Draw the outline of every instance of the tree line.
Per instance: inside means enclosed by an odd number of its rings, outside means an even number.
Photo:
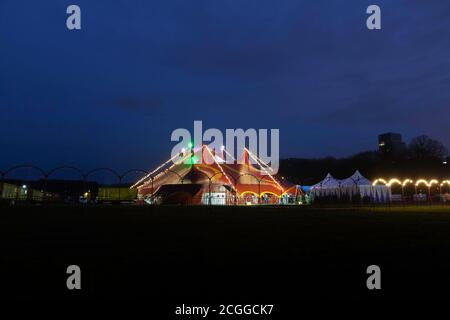
[[[393,178],[423,178],[450,179],[450,163],[448,163],[448,151],[442,142],[431,138],[425,135],[421,135],[412,139],[405,149],[395,155],[387,154],[382,154],[378,151],[367,151],[361,152],[346,158],[336,158],[331,156],[322,158],[311,159],[297,158],[282,159],[280,162],[280,175],[292,182],[304,185],[311,185],[318,182],[324,178],[327,173],[330,173],[337,178],[347,178],[357,169],[369,179],[375,179],[380,177]]]

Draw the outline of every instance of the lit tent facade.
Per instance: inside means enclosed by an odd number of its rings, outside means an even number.
[[[219,151],[211,150],[207,145],[185,150],[138,181],[133,187],[137,188],[139,198],[154,203],[179,203],[227,205],[236,204],[270,204],[281,203],[290,199],[294,199],[302,193],[301,189],[296,185],[279,178],[276,174],[272,174],[271,168],[265,164],[255,155],[245,148],[243,153],[243,157],[239,163],[235,162],[231,164],[225,162],[225,154],[230,154],[222,147]]]

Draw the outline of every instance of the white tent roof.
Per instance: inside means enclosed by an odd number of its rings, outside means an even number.
[[[357,170],[352,176],[346,179],[342,180],[335,179],[331,174],[327,174],[325,179],[311,187],[311,192],[313,196],[321,197],[326,196],[336,196],[340,198],[344,195],[352,197],[359,194],[362,197],[368,197],[375,202],[388,202],[391,196],[390,188],[384,185],[372,186],[372,182],[366,178]]]
[[[328,173],[324,180],[312,186],[311,185],[311,189],[315,189],[332,188],[339,188],[340,183],[339,180],[335,179],[330,173]]]
[[[346,179],[345,179],[341,182],[341,186],[345,187],[360,186],[372,186],[372,182],[363,176],[362,175],[357,169],[354,174],[350,177]]]

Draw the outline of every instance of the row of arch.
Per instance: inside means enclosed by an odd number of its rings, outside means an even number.
[[[401,185],[403,187],[407,186],[409,184],[413,184],[416,186],[424,185],[429,188],[433,186],[433,185],[442,186],[446,185],[450,186],[450,180],[444,180],[440,182],[436,179],[432,179],[428,181],[424,179],[420,179],[414,182],[414,181],[410,179],[406,179],[402,181],[399,181],[401,180],[395,178],[388,180],[382,179],[384,178],[380,178],[375,180],[374,179],[373,186],[379,185],[377,184],[382,184],[387,186],[390,187],[397,184],[397,185]]]
[[[148,174],[147,170],[138,169],[134,169],[128,170],[121,174],[111,168],[105,167],[96,168],[85,173],[80,169],[76,167],[72,166],[59,166],[52,169],[48,171],[46,171],[41,168],[37,166],[33,165],[23,164],[25,165],[17,165],[9,168],[5,171],[0,171],[1,180],[8,178],[8,174],[20,169],[31,169],[39,173],[44,180],[48,179],[57,172],[65,170],[70,170],[79,174],[81,180],[86,181],[92,174],[103,171],[109,172],[117,178],[120,183],[123,179],[123,178],[132,173],[137,173]]]
[[[401,194],[402,198],[405,198],[405,189],[413,187],[414,189],[414,194],[417,195],[420,187],[425,187],[427,191],[427,197],[430,202],[432,198],[432,187],[434,191],[435,196],[439,196],[440,201],[447,202],[446,198],[442,198],[443,194],[443,189],[446,185],[450,189],[450,180],[445,180],[439,181],[435,179],[427,180],[423,179],[419,179],[415,181],[410,179],[406,179],[402,181],[395,178],[388,180],[381,178],[374,180],[373,186],[380,185],[385,185],[390,188],[394,186],[401,186]],[[436,194],[435,192],[439,192]]]
[[[128,170],[120,174],[116,171],[107,167],[101,167],[85,172],[74,166],[59,166],[47,171],[37,166],[28,164],[24,164],[13,166],[4,171],[0,171],[0,181],[4,181],[6,179],[15,171],[21,169],[29,169],[33,170],[39,174],[45,183],[58,172],[65,170],[70,170],[77,173],[85,184],[91,175],[97,172],[105,171],[110,173],[115,177],[120,185],[123,182],[125,177],[132,173],[139,173],[147,176],[146,181],[150,182],[153,191],[153,183],[157,176],[150,176],[148,171],[141,169],[134,169]],[[266,191],[261,192],[261,183],[265,181],[271,182],[273,177],[269,175],[257,176],[250,173],[243,173],[236,177],[227,176],[230,181],[236,195],[238,194],[237,189],[240,179],[245,176],[249,176],[253,178],[258,186],[258,193],[243,190],[241,195],[252,193],[256,194],[260,198],[265,194],[272,194],[279,198],[288,193],[283,189],[280,190],[280,194],[275,194],[274,192]],[[193,173],[199,174],[206,178],[208,181],[209,194],[211,194],[211,186],[214,178],[218,175],[224,173],[220,171],[211,176],[201,171],[197,170]],[[170,169],[167,169],[162,172],[173,174],[177,176],[179,180],[179,183],[183,184],[188,178],[182,176],[177,172]],[[119,199],[120,197],[120,190],[119,192]]]
[[[148,171],[141,169],[131,169],[126,171],[121,174],[111,168],[105,167],[96,168],[85,173],[80,169],[76,167],[72,166],[59,166],[52,169],[48,171],[46,171],[39,167],[34,165],[17,165],[7,169],[6,171],[0,171],[0,176],[2,180],[6,179],[10,173],[16,170],[21,169],[32,169],[40,174],[44,179],[48,179],[54,174],[59,171],[66,170],[71,170],[79,174],[82,180],[86,180],[94,173],[102,171],[106,171],[112,174],[120,181],[122,181],[124,177],[132,173],[141,173],[145,175],[149,175]],[[254,178],[258,183],[265,181],[269,181],[268,179],[273,177],[269,175],[262,175],[260,179],[259,177],[250,173],[244,173],[235,178],[232,176],[226,176],[234,180],[235,186],[240,179],[240,178],[246,176],[250,176]],[[220,171],[209,177],[206,173],[198,170],[194,172],[202,175],[211,181],[216,176],[224,173],[220,172]],[[180,182],[183,183],[186,179],[177,172],[167,168],[164,172],[168,172],[174,174],[178,177]],[[148,176],[145,180],[154,180],[157,176]]]

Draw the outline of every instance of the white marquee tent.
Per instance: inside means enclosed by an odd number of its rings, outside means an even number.
[[[329,173],[328,173],[324,180],[312,186],[310,190],[311,194],[315,197],[328,196],[340,196],[340,181],[336,179]]]
[[[373,202],[383,203],[391,201],[391,192],[390,188],[384,185],[379,185],[373,186],[371,181],[366,178],[357,170],[354,174],[346,179],[340,180],[334,178],[331,174],[327,174],[325,179],[311,187],[311,193],[313,197],[336,196],[339,198],[346,196],[351,198],[358,195],[362,198],[368,197]]]
[[[374,202],[389,202],[391,198],[391,192],[389,187],[382,185],[373,186],[371,181],[366,178],[357,170],[352,176],[346,179],[342,180],[341,185],[341,189],[342,193],[351,197],[359,194],[360,198],[368,197]]]

